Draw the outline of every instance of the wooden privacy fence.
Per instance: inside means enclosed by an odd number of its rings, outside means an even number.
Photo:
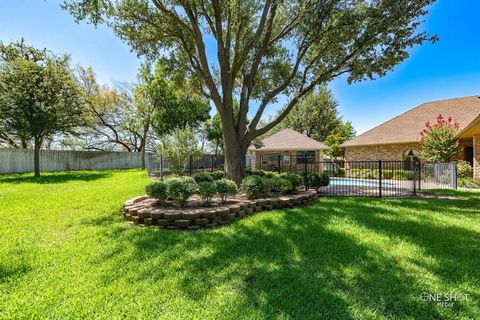
[[[40,161],[41,171],[47,172],[62,171],[85,170],[121,169],[132,168],[141,168],[141,153],[131,152],[114,152],[92,151],[68,151],[58,150],[48,151],[42,150],[40,154]],[[28,149],[0,149],[0,174],[7,173],[18,173],[33,172],[34,166],[34,150]]]

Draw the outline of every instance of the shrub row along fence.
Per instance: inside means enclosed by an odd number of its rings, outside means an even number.
[[[224,169],[224,155],[217,155],[207,154],[197,157],[190,156],[176,159],[162,156],[163,155],[147,154],[147,167],[149,176],[152,177],[162,178],[172,174],[192,174],[198,172],[211,172]]]
[[[318,191],[323,194],[332,195],[387,197],[403,197],[416,194],[418,190],[437,189],[457,189],[457,172],[456,163],[429,163],[402,161],[315,161],[311,159],[296,158],[296,164],[283,165],[280,158],[274,167],[259,165],[262,170],[281,172],[295,172],[305,177],[311,172],[326,173],[330,178],[330,185],[322,188]]]
[[[46,172],[62,171],[81,170],[95,170],[116,169],[139,168],[142,166],[142,162],[141,153],[129,152],[113,152],[91,151],[72,151],[54,150],[52,151],[40,150],[40,161],[41,171]],[[22,173],[33,172],[34,168],[34,150],[28,149],[0,149],[0,174],[5,173]]]
[[[266,165],[259,164],[259,170],[281,173],[286,172],[294,172],[302,176],[305,185],[308,189],[308,174],[313,173],[326,173],[330,179],[329,186],[320,188],[319,193],[329,195],[361,196],[380,197],[402,197],[415,195],[418,190],[437,189],[457,189],[456,163],[427,163],[403,161],[316,161],[310,158],[297,158],[295,164],[290,163],[284,166],[280,155],[277,161],[269,161]],[[149,155],[148,167],[150,176],[163,177],[173,173],[187,174],[202,171],[210,171],[223,170],[223,156],[206,155],[196,158],[189,157],[184,159],[169,159],[159,156]]]

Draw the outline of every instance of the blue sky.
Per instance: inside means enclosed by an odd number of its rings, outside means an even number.
[[[422,28],[433,34],[438,34],[441,40],[434,44],[427,44],[413,49],[409,58],[381,79],[348,85],[345,79],[338,79],[332,82],[330,86],[339,103],[339,110],[345,120],[351,120],[359,133],[368,129],[423,102],[449,98],[480,94],[480,21],[478,14],[480,7],[480,0],[439,0],[431,9]],[[70,15],[60,9],[58,0],[0,0],[0,41],[7,42],[24,37],[27,42],[39,47],[46,47],[57,53],[69,52],[74,63],[93,67],[100,82],[107,83],[113,81],[130,81],[135,79],[140,61],[127,45],[114,36],[111,30],[101,26],[96,28],[85,23],[77,24]],[[276,111],[276,105],[268,110],[270,114]]]

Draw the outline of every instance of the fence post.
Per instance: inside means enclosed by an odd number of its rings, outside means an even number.
[[[192,156],[190,154],[189,159],[189,169],[191,175],[193,171],[193,169]]]
[[[163,157],[164,156],[160,155],[160,178],[163,179]]]
[[[281,171],[281,155],[278,155],[278,172],[280,175]]]
[[[378,169],[379,177],[379,197],[382,198],[382,161],[380,160],[378,161],[378,165],[379,171]]]
[[[453,174],[452,179],[453,180],[451,184],[453,184],[455,190],[456,188],[457,190],[457,172],[458,166],[457,168],[457,163],[453,163],[451,164],[454,168],[454,170],[451,170]]]
[[[419,175],[418,176],[419,167],[418,162],[414,162],[413,165],[413,195],[417,195],[417,191],[416,184],[417,178]]]
[[[421,179],[422,175],[421,177],[422,169],[422,164],[419,160],[418,163],[418,190],[421,190]]]
[[[211,172],[215,171],[214,170],[215,165],[214,164],[215,159],[215,155],[211,155]]]
[[[308,184],[307,167],[307,159],[305,154],[304,161],[304,181],[305,191],[308,191]]]

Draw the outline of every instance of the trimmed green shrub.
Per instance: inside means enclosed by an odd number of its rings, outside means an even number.
[[[413,178],[413,171],[399,170],[394,170],[393,175],[393,179],[400,180],[412,180]]]
[[[273,178],[277,176],[278,175],[277,173],[272,171],[258,170],[250,169],[246,169],[245,172],[246,176],[251,175],[255,175],[267,178]]]
[[[303,184],[301,176],[295,173],[290,172],[284,173],[283,173],[278,176],[291,182],[294,192],[296,190]]]
[[[472,178],[459,178],[458,181],[458,187],[473,189],[480,189],[480,182],[479,180],[475,180]]]
[[[292,184],[289,180],[282,178],[276,178],[275,191],[282,194],[288,194],[293,193],[294,189],[293,185]]]
[[[392,179],[394,174],[393,170],[385,169],[383,169],[382,172],[382,178],[385,179]]]
[[[457,177],[461,179],[462,178],[471,178],[473,175],[473,168],[469,162],[465,161],[458,161],[457,166]]]
[[[327,173],[310,173],[308,176],[308,181],[310,186],[314,188],[317,192],[320,187],[328,186],[330,182],[330,179]]]
[[[289,180],[283,178],[276,177],[274,178],[265,179],[264,182],[265,186],[264,189],[266,194],[270,194],[271,192],[284,194],[288,194],[293,192],[294,190],[292,184]]]
[[[276,179],[275,178],[272,178],[268,179],[264,179],[264,194],[268,195],[269,194],[276,191],[274,190],[275,188]]]
[[[209,174],[212,176],[213,180],[218,180],[223,179],[225,175],[223,171],[215,171]]]
[[[193,177],[196,183],[205,182],[213,182],[214,179],[213,179],[212,175],[206,172],[198,172],[193,175]]]
[[[184,176],[180,178],[183,181],[189,186],[192,191],[192,193],[196,193],[197,192],[197,188],[198,186],[194,178],[190,176]]]
[[[238,190],[236,185],[233,181],[226,179],[221,179],[215,182],[217,191],[220,196],[222,203],[226,202],[228,196],[232,196],[238,193]]]
[[[264,180],[259,176],[255,175],[251,175],[244,178],[241,184],[241,188],[242,190],[246,195],[248,199],[254,199],[264,193]]]
[[[278,174],[276,172],[270,171],[264,171],[264,174],[265,178],[275,178]]]
[[[147,195],[152,198],[158,199],[161,203],[165,202],[167,198],[167,188],[166,184],[162,181],[156,181],[146,186],[145,190]]]
[[[254,175],[262,177],[266,176],[265,175],[265,171],[261,170],[258,170],[252,169],[253,170],[249,170],[247,174],[247,170],[246,173],[246,175]]]
[[[196,184],[193,178],[189,177],[184,177],[180,178],[170,178],[165,181],[167,188],[167,193],[168,197],[176,202],[180,206],[185,206],[189,198],[196,190]]]
[[[207,205],[210,204],[212,198],[217,192],[216,184],[212,182],[208,182],[204,181],[205,182],[199,182],[198,185],[198,195],[202,198],[203,204]]]

